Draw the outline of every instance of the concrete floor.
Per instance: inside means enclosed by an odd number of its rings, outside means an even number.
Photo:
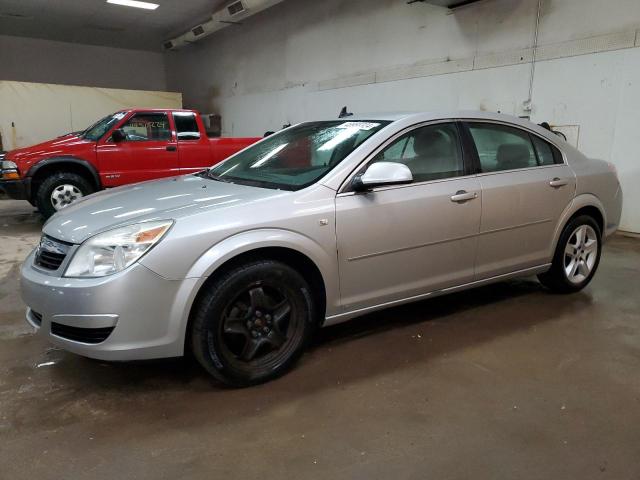
[[[390,310],[322,331],[313,348],[287,377],[256,388],[232,391],[213,384],[198,366],[185,360],[121,364],[109,364],[85,359],[48,346],[25,325],[17,280],[19,262],[36,242],[41,225],[24,203],[0,201],[0,372],[0,479],[154,479],[199,478],[438,479],[640,479],[640,240],[617,237],[607,245],[598,274],[588,290],[567,297],[545,293],[534,279],[514,281]]]

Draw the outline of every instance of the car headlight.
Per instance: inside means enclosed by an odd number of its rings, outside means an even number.
[[[156,244],[160,241],[172,225],[174,221],[151,221],[126,226],[112,230],[93,236],[82,243],[73,256],[65,272],[64,277],[100,277],[113,274],[125,269],[138,260]]]

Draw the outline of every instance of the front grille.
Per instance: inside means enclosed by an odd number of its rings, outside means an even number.
[[[35,263],[36,265],[45,269],[54,271],[58,269],[66,257],[71,246],[71,244],[59,241],[45,235],[43,235],[37,250],[35,258]]]
[[[86,328],[74,327],[53,322],[51,324],[51,333],[59,337],[70,340],[84,343],[95,344],[101,343],[107,339],[114,329],[116,327],[92,328]]]
[[[65,254],[59,254],[51,252],[43,251],[39,251],[36,257],[36,263],[37,265],[50,270],[57,270],[60,266],[64,260],[66,256]]]

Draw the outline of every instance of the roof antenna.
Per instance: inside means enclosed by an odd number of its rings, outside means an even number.
[[[353,113],[349,112],[348,113],[347,106],[344,106],[341,110],[339,114],[338,118],[343,118],[353,116]]]

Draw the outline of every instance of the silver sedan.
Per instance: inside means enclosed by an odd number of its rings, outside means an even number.
[[[514,277],[536,275],[550,291],[569,293],[585,288],[596,272],[604,240],[617,230],[623,197],[614,168],[606,162],[587,158],[548,130],[514,117],[475,112],[380,115],[303,123],[277,133],[200,173],[118,188],[92,195],[56,214],[44,225],[41,245],[30,254],[22,268],[22,295],[28,307],[27,320],[55,344],[82,355],[111,361],[179,356],[189,349],[212,376],[233,385],[251,385],[283,374],[301,354],[317,327],[334,324],[372,311]]]

